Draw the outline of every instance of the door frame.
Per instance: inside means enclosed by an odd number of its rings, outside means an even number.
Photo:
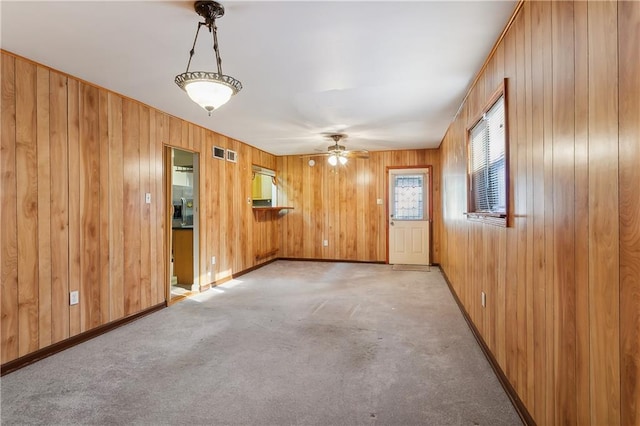
[[[165,283],[165,302],[168,307],[186,297],[177,297],[172,302],[171,293],[171,278],[170,274],[171,266],[172,233],[173,207],[172,193],[173,175],[172,153],[174,149],[192,153],[194,156],[194,195],[197,194],[197,200],[194,207],[195,213],[194,219],[193,238],[194,250],[193,254],[194,280],[194,284],[200,285],[199,261],[200,259],[200,228],[199,224],[200,210],[200,152],[186,148],[167,144],[163,144],[163,197],[165,209],[164,222],[164,245],[163,249],[165,264],[163,280]]]
[[[390,217],[389,202],[390,198],[389,187],[389,176],[391,170],[402,170],[427,169],[429,176],[427,189],[428,193],[428,214],[429,218],[428,222],[429,232],[429,239],[427,248],[429,256],[430,264],[432,264],[433,225],[433,165],[415,165],[413,166],[386,166],[385,173],[385,210],[386,232],[386,252],[385,263],[389,265],[389,247]]]

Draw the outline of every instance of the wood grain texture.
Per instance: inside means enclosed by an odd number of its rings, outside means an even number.
[[[639,382],[640,300],[639,195],[640,133],[639,90],[640,60],[637,45],[640,18],[636,2],[525,2],[467,99],[441,143],[442,188],[441,265],[459,297],[537,424],[638,424]],[[511,212],[514,220],[502,233],[476,229],[477,224],[466,222],[462,215],[466,201],[466,189],[461,177],[465,175],[465,125],[479,102],[478,97],[496,77],[495,63],[503,63],[507,82]],[[481,287],[497,297],[495,327],[490,312],[478,316],[478,300],[474,295]],[[494,247],[490,254],[485,253],[487,247]]]
[[[100,222],[100,152],[99,143],[98,88],[81,83],[79,87],[79,104],[80,120],[79,125],[80,151],[80,182],[78,195],[80,202],[80,267],[81,271],[80,282],[80,331],[86,331],[100,325],[101,318],[100,307]]]
[[[73,79],[68,79],[67,115],[68,119],[67,129],[68,133],[68,180],[69,184],[68,193],[69,225],[69,246],[68,250],[69,292],[80,290],[81,274],[81,235],[80,194],[80,150],[79,127],[80,123],[79,108],[79,82]],[[81,332],[80,305],[69,306],[69,337],[75,336]],[[66,304],[68,305],[70,295],[66,294]]]
[[[279,256],[281,216],[273,213],[261,220],[255,217],[247,200],[251,165],[254,161],[277,170],[277,157],[92,85],[4,52],[2,57],[2,154],[0,165],[2,176],[2,201],[13,208],[2,208],[2,257],[0,262],[2,278],[2,363],[7,362],[111,321],[115,321],[166,300],[168,287],[168,246],[164,233],[168,203],[164,202],[163,146],[167,145],[190,149],[200,157],[201,218],[199,263],[201,284],[211,284]],[[239,152],[238,163],[220,161],[210,155],[213,144]],[[80,291],[80,304],[69,306],[69,291]],[[148,191],[153,197],[149,206],[142,200]],[[216,266],[209,263],[210,256],[217,256]],[[267,254],[257,260],[255,253]]]
[[[109,307],[110,319],[114,320],[125,316],[124,287],[125,278],[124,227],[124,198],[123,127],[123,107],[121,98],[109,92],[108,98],[109,160],[110,173],[109,192],[109,239],[110,244],[109,251],[110,273],[110,302]]]
[[[554,264],[555,301],[554,318],[555,329],[554,338],[554,375],[564,378],[555,382],[554,397],[556,406],[554,423],[559,424],[576,424],[575,371],[576,335],[575,312],[575,234],[574,188],[575,168],[574,164],[575,150],[575,140],[574,67],[573,4],[569,2],[553,2],[552,7],[553,77],[553,168],[554,244],[554,258],[563,260]]]
[[[151,307],[151,204],[147,204],[145,200],[146,193],[151,193],[150,188],[150,127],[150,113],[149,108],[138,104],[139,116],[139,177],[137,197],[139,205],[140,229],[140,280],[139,284],[140,298],[140,309]]]
[[[17,217],[18,293],[18,354],[22,356],[39,349],[38,302],[39,283],[38,278],[38,240],[37,133],[36,107],[37,97],[37,71],[35,65],[23,60],[16,60],[15,68],[16,110],[16,146],[15,150],[16,160],[17,202],[19,212]]]
[[[575,168],[575,248],[576,316],[576,400],[577,424],[589,424],[590,389],[589,356],[589,331],[590,327],[589,308],[589,289],[587,284],[589,279],[589,216],[585,214],[589,209],[589,161],[588,142],[589,98],[587,10],[588,2],[574,2],[575,59]]]
[[[99,298],[97,308],[100,313],[99,318],[95,318],[94,323],[101,325],[109,322],[111,318],[110,312],[111,294],[110,247],[109,236],[109,214],[110,210],[109,199],[110,160],[109,129],[109,95],[106,90],[98,90],[98,126],[99,164],[99,180],[98,197],[99,211],[98,215],[99,236],[98,249],[100,258],[98,267],[99,285],[97,293]]]
[[[38,243],[38,321],[39,349],[51,345],[52,331],[52,274],[51,231],[51,191],[50,144],[49,101],[50,97],[49,80],[49,70],[37,67],[37,98],[36,111],[37,165],[37,201],[38,231],[37,235]]]
[[[156,153],[158,151],[156,140],[158,132],[158,127],[156,123],[157,116],[155,110],[149,110],[149,145],[148,164],[149,168],[146,185],[148,191],[151,195],[151,204],[148,205],[149,209],[149,242],[150,246],[149,257],[150,262],[149,269],[149,286],[147,293],[149,297],[148,305],[153,306],[159,303],[158,298],[158,294],[159,286],[155,284],[163,281],[164,273],[156,265],[163,265],[162,258],[164,252],[158,250],[158,243],[156,230],[163,221],[162,214],[158,215],[157,206],[163,206],[162,195],[157,193],[156,182],[162,179],[156,177]]]
[[[166,248],[168,243],[165,238],[165,229],[169,228],[169,221],[165,220],[166,212],[171,212],[166,207],[164,192],[164,176],[163,172],[164,162],[163,154],[164,150],[164,142],[168,139],[169,125],[169,116],[156,110],[155,112],[156,118],[156,138],[154,147],[155,155],[155,177],[153,181],[155,185],[155,196],[156,230],[155,235],[157,250],[157,262],[155,263],[157,272],[157,280],[155,283],[157,289],[155,305],[167,300],[169,291],[167,282],[169,275],[167,272],[169,263],[169,259]]]
[[[49,71],[48,130],[49,166],[45,165],[46,100],[43,68],[2,52],[1,180],[3,205],[18,206],[0,211],[2,248],[0,264],[2,280],[1,349],[3,363],[45,345],[49,332],[52,344],[82,331],[80,306],[68,306],[68,290],[82,290],[84,326],[91,328],[99,310],[101,322],[115,320],[141,310],[141,295],[153,299],[154,289],[142,287],[142,274],[149,274],[148,285],[156,286],[156,297],[166,298],[165,255],[155,279],[153,270],[141,271],[140,243],[144,227],[149,231],[149,257],[153,252],[153,240],[167,254],[162,228],[167,206],[153,203],[146,224],[127,213],[141,209],[146,180],[162,199],[162,145],[189,148],[199,153],[204,164],[200,182],[206,226],[201,229],[200,275],[212,272],[213,282],[263,262],[254,256],[279,247],[279,256],[383,261],[386,257],[386,206],[375,203],[379,197],[386,201],[386,168],[393,165],[430,164],[434,166],[433,256],[447,273],[453,287],[538,424],[637,424],[639,407],[640,275],[638,172],[640,138],[638,96],[638,6],[637,2],[556,4],[548,1],[526,4],[495,52],[471,97],[449,128],[439,150],[372,152],[370,160],[351,162],[343,176],[318,163],[313,170],[296,156],[278,158],[144,106],[149,111],[147,147],[141,156],[141,104],[108,92],[108,111],[101,110],[102,94],[93,95],[75,79]],[[512,227],[496,229],[467,222],[463,214],[466,204],[465,125],[494,82],[507,77]],[[241,168],[257,162],[277,169],[279,199],[296,210],[261,218],[246,208],[246,170]],[[213,144],[241,152],[240,166],[210,157]],[[46,260],[37,255],[50,244],[51,306],[47,307]],[[85,280],[93,274],[87,262],[98,258],[98,288]],[[481,288],[490,294],[486,311],[478,307]],[[81,147],[86,138],[98,140],[95,154]],[[319,234],[330,241],[329,248],[308,242]],[[102,238],[105,225],[104,207],[108,212],[108,242]],[[100,184],[97,199],[91,191],[94,177]],[[106,135],[109,144],[107,157],[101,144]],[[216,265],[201,261],[216,255]],[[49,187],[49,217],[45,214]],[[98,292],[85,301],[85,292]],[[103,195],[107,175],[107,202]]]
[[[123,100],[122,106],[123,128],[123,161],[124,183],[123,209],[124,237],[124,315],[129,315],[140,310],[141,306],[140,298],[141,292],[141,210],[140,183],[140,131],[139,124],[140,120],[139,105],[133,101]]]
[[[1,182],[0,199],[3,207],[0,211],[0,273],[1,333],[0,337],[1,351],[1,362],[5,363],[18,357],[18,265],[17,242],[17,216],[16,149],[16,99],[15,76],[15,59],[2,54],[1,108],[0,166]]]
[[[589,285],[590,313],[590,359],[591,423],[614,425],[620,423],[620,357],[619,336],[620,326],[619,239],[618,151],[618,76],[617,33],[617,3],[599,2],[590,2],[588,8],[589,84],[589,234]]]
[[[533,237],[531,250],[532,254],[531,264],[532,268],[533,312],[532,325],[544,323],[546,306],[545,289],[544,258],[545,254],[544,235],[544,214],[545,208],[544,185],[543,102],[543,88],[544,82],[542,49],[531,49],[531,97],[532,107],[531,111],[532,163],[532,186],[530,194],[535,201],[531,210],[533,230]],[[534,327],[533,335],[534,355],[534,372],[546,372],[546,350],[545,329],[541,327]],[[545,392],[546,374],[536,374],[533,395],[532,415],[536,418],[544,418],[546,403]],[[542,2],[531,3],[532,46],[540,46],[542,42]]]
[[[640,125],[640,73],[637,68],[640,63],[640,53],[637,42],[640,38],[640,2],[622,2],[618,4],[619,35],[619,91],[620,95],[619,140],[619,156],[620,232],[620,333],[621,347],[620,351],[621,395],[621,424],[626,425],[640,424],[640,190]]]
[[[386,209],[387,167],[433,165],[433,188],[437,188],[439,196],[439,153],[434,150],[409,150],[392,152],[371,152],[369,159],[352,159],[344,166],[332,167],[322,158],[311,168],[300,156],[284,156],[278,164],[279,181],[281,185],[282,203],[295,208],[283,214],[281,223],[282,229],[279,237],[281,242],[281,256],[296,258],[333,259],[368,261],[386,261],[387,216]],[[440,197],[434,197],[433,218],[440,216]],[[432,241],[432,262],[439,262],[434,249],[440,247],[438,241]],[[328,240],[328,246],[323,246],[323,240]],[[383,200],[383,204],[377,204],[378,199]],[[440,236],[438,231],[433,236]]]
[[[51,198],[50,217],[51,235],[51,262],[52,284],[51,304],[52,318],[52,343],[57,343],[69,337],[69,312],[68,305],[69,283],[69,212],[69,186],[67,118],[67,78],[58,73],[50,72],[50,107],[49,111],[50,133],[50,155],[49,159],[51,172],[50,178]]]

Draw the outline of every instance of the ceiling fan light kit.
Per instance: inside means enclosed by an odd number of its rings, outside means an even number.
[[[365,150],[360,150],[356,151],[350,150],[346,150],[345,146],[339,144],[340,140],[346,138],[346,134],[338,133],[336,134],[330,134],[326,136],[333,140],[334,144],[327,148],[327,152],[319,154],[304,155],[304,157],[327,156],[329,165],[333,166],[342,165],[346,165],[349,157],[368,159],[369,157],[369,152]],[[315,160],[309,160],[309,165],[312,166],[315,164]]]
[[[222,74],[222,62],[220,56],[217,37],[217,27],[214,19],[224,16],[224,7],[216,1],[196,1],[194,7],[197,14],[204,18],[206,22],[199,22],[185,73],[175,76],[175,83],[188,94],[191,99],[207,111],[211,116],[211,112],[228,102],[231,97],[239,92],[242,88],[241,82],[230,76]],[[217,72],[195,71],[188,71],[195,52],[195,47],[201,26],[207,27],[212,34],[213,40],[213,48],[217,65]]]

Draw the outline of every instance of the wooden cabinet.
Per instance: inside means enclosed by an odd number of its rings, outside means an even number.
[[[256,174],[253,180],[252,187],[252,198],[257,200],[266,199],[272,199],[272,177],[260,174]]]
[[[184,285],[192,285],[194,281],[193,250],[193,228],[174,228],[172,234],[173,270],[179,284]]]

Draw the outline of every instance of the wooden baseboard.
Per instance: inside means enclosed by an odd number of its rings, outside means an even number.
[[[484,340],[469,315],[456,293],[443,268],[440,269],[450,291],[471,331],[492,368],[519,416],[524,424],[528,426],[535,426],[536,424],[533,418],[528,411],[526,407],[511,384]]]
[[[145,310],[124,318],[105,324],[44,348],[4,364],[0,365],[0,375],[2,376],[45,358],[91,339],[114,329],[157,311],[166,307],[167,303],[163,302]]]
[[[284,257],[280,257],[276,260],[297,261],[320,262],[330,262],[351,263],[355,263],[378,264],[387,264],[383,261],[367,261],[355,260],[333,259],[326,259],[304,258],[296,258]]]

